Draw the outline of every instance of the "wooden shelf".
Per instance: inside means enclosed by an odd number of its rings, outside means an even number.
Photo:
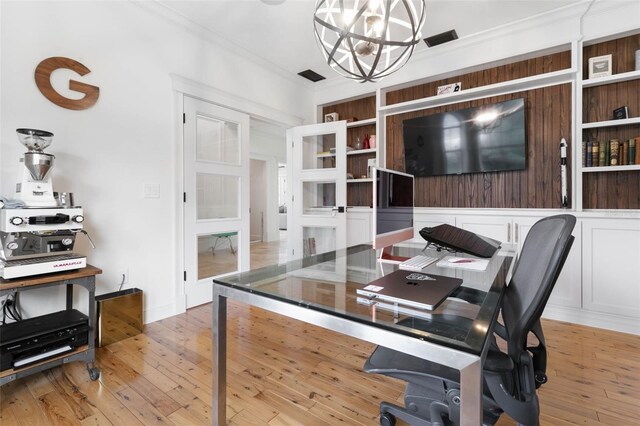
[[[346,180],[347,184],[352,183],[372,182],[373,182],[373,179],[371,178],[360,178],[358,179],[348,179]]]
[[[364,149],[348,151],[347,150],[346,155],[359,155],[371,153],[376,153],[376,148],[371,148],[369,149]],[[334,153],[324,153],[320,154],[320,153],[316,155],[317,158],[321,158],[334,157],[337,155]]]
[[[351,128],[364,126],[372,124],[376,124],[376,118],[372,118],[368,119],[360,120],[352,122],[347,122],[347,128]]]
[[[585,173],[602,172],[606,172],[625,171],[640,170],[640,165],[621,165],[619,166],[613,166],[591,167],[582,167],[582,172]]]
[[[376,148],[371,148],[369,149],[364,149],[348,151],[347,154],[348,155],[358,155],[370,153],[376,153]]]
[[[443,95],[435,96],[384,106],[378,110],[387,115],[391,115],[463,102],[494,96],[561,84],[575,81],[575,69],[570,68],[564,70],[541,74],[529,77],[469,89]]]
[[[582,85],[583,88],[593,87],[610,84],[640,79],[640,71],[632,71],[630,72],[623,73],[612,75],[612,76],[583,80]]]
[[[583,123],[582,125],[582,129],[602,128],[606,127],[623,126],[635,124],[640,124],[640,117],[635,117],[633,118],[623,119],[603,121],[599,122]]]
[[[18,374],[24,371],[30,370],[35,367],[54,362],[61,359],[67,358],[80,353],[85,352],[89,349],[89,345],[84,345],[77,348],[72,351],[61,354],[49,359],[44,360],[37,363],[16,369],[10,369],[0,372],[0,378],[10,376],[14,374]]]

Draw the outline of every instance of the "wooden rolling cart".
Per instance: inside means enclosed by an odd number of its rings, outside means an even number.
[[[58,366],[75,361],[86,361],[89,375],[92,380],[97,380],[100,375],[99,369],[94,366],[95,354],[95,276],[102,273],[102,270],[88,264],[87,267],[77,270],[7,280],[0,278],[0,297],[11,293],[62,285],[66,285],[66,310],[72,309],[73,301],[73,286],[77,285],[85,288],[88,292],[88,316],[89,320],[88,343],[75,349],[75,350],[35,364],[16,369],[11,369],[0,372],[0,386],[20,378]]]

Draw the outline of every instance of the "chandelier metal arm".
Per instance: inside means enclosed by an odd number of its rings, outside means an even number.
[[[421,37],[420,31],[424,23],[426,0],[381,0],[382,4],[374,4],[367,0],[351,2],[344,0],[317,0],[314,16],[314,28],[317,41],[330,66],[340,73],[351,79],[374,82],[398,70],[408,61]]]

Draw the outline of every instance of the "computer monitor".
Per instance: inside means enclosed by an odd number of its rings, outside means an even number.
[[[408,258],[395,256],[391,254],[392,245],[414,238],[413,222],[414,218],[413,212],[414,202],[414,179],[412,175],[396,171],[379,168],[374,168],[373,201],[373,249],[382,249],[379,261],[384,262],[400,263]]]

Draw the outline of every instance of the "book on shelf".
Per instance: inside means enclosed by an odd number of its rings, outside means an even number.
[[[613,110],[613,118],[614,120],[619,119],[625,119],[629,118],[629,113],[628,108],[627,106],[623,106]]]
[[[599,167],[640,164],[640,136],[626,140],[620,141],[617,139],[613,139],[606,141],[582,141],[582,167]]]
[[[606,160],[606,143],[605,141],[601,141],[597,144],[599,144],[599,158],[598,163],[601,167],[607,165]]]
[[[614,139],[610,140],[610,164],[611,166],[615,166],[619,165],[619,142],[617,139]]]

